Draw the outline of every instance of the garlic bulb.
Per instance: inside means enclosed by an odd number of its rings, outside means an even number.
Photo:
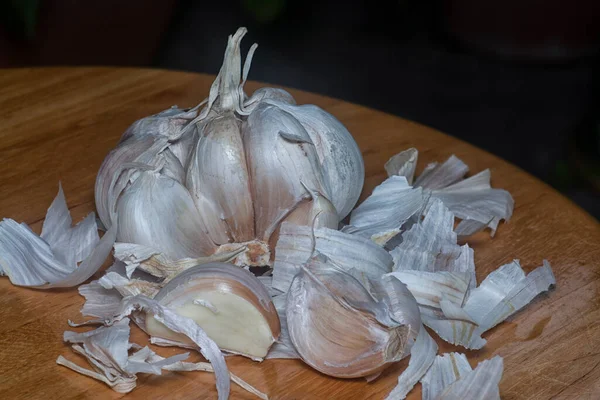
[[[338,120],[318,107],[310,105],[298,106],[290,94],[281,89],[261,88],[248,98],[243,89],[256,45],[252,47],[242,70],[240,42],[247,30],[241,27],[228,41],[223,64],[203,108],[181,109],[175,107],[135,122],[123,136],[117,148],[107,156],[98,174],[95,193],[99,215],[106,227],[112,226],[114,217],[119,216],[118,241],[151,247],[172,259],[195,258],[238,249],[242,245],[248,249],[234,261],[239,265],[271,265],[280,224],[286,220],[296,224],[337,229],[340,220],[350,212],[360,195],[364,179],[364,167],[361,154],[351,135]]]
[[[338,267],[324,255],[318,255],[310,260],[293,281],[288,293],[286,314],[289,333],[292,342],[300,356],[307,364],[323,373],[340,378],[350,378],[370,376],[379,372],[391,363],[400,360],[408,355],[421,326],[418,308],[415,300],[403,284],[392,279],[371,282],[371,291],[367,290],[358,280]],[[384,285],[395,285],[388,288]]]
[[[259,360],[265,357],[270,346],[277,340],[280,330],[278,315],[266,288],[248,271],[230,264],[220,263],[210,263],[191,268],[178,275],[164,286],[153,298],[179,315],[193,319],[222,350],[247,356]],[[150,335],[186,344],[192,344],[186,336],[171,331],[149,314],[146,317],[146,330]]]

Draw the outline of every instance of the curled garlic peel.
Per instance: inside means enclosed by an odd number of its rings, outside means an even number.
[[[112,226],[112,217],[118,213],[120,220],[117,241],[140,244],[154,248],[172,258],[197,257],[207,256],[242,243],[249,249],[234,261],[239,265],[260,265],[271,264],[280,225],[286,221],[308,226],[317,218],[317,226],[337,229],[339,221],[349,213],[359,197],[364,180],[364,166],[361,154],[351,135],[337,119],[320,108],[310,105],[296,105],[293,97],[282,89],[262,88],[249,97],[242,90],[255,46],[250,51],[242,70],[240,42],[247,30],[241,28],[229,39],[222,67],[203,106],[190,109],[172,108],[138,121],[129,128],[116,148],[106,158],[97,177],[95,193],[99,216],[106,227]]]
[[[253,274],[239,267],[223,263],[209,263],[186,270],[167,283],[154,297],[161,305],[168,307],[178,314],[193,319],[221,349],[255,359],[261,359],[265,357],[269,348],[278,338],[280,331],[279,318],[266,288]],[[154,319],[149,313],[146,317],[146,330],[150,335],[186,344],[192,344],[185,335],[173,332]]]

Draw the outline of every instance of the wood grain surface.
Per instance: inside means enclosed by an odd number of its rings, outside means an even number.
[[[385,178],[384,163],[390,156],[412,145],[420,150],[420,166],[455,154],[469,164],[472,173],[491,167],[493,185],[511,191],[517,204],[511,222],[501,225],[495,238],[481,232],[468,241],[475,251],[478,281],[502,264],[518,257],[528,272],[548,258],[556,274],[558,288],[535,299],[529,306],[484,335],[488,343],[482,350],[466,352],[472,365],[497,353],[505,359],[505,370],[501,385],[502,399],[600,399],[600,226],[597,221],[548,186],[502,160],[461,141],[418,124],[360,106],[309,93],[293,90],[298,103],[316,103],[340,119],[355,137],[363,153],[366,166],[366,181],[363,197]],[[94,209],[93,194],[95,175],[103,159],[132,121],[175,105],[193,106],[206,96],[213,76],[140,69],[92,68],[0,70],[0,215],[30,224],[37,231],[61,180],[75,221]],[[117,394],[103,384],[54,364],[59,354],[86,366],[86,362],[62,342],[63,331],[68,329],[67,320],[82,320],[79,310],[84,302],[75,289],[44,291],[13,287],[7,278],[0,278],[0,399],[151,398],[216,398],[213,374],[199,372],[165,373],[161,376],[140,375],[137,388],[128,395]],[[335,379],[323,375],[294,360],[269,360],[259,364],[237,356],[226,359],[232,371],[274,399],[382,399],[395,385],[398,374],[407,366],[407,359],[393,366],[374,382]],[[232,385],[232,399],[251,399],[255,397]],[[148,339],[136,327],[131,340],[144,345]],[[438,340],[441,352],[462,350]],[[174,355],[179,349],[157,348],[159,355]],[[420,399],[419,385],[408,398]],[[251,93],[259,84],[249,82],[246,90]]]

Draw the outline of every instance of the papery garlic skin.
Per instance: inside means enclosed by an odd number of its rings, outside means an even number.
[[[164,306],[168,307],[178,314],[193,319],[222,350],[247,356],[259,361],[265,357],[271,345],[277,340],[280,331],[279,320],[275,308],[265,287],[250,272],[230,264],[218,263],[210,263],[186,270],[166,284],[154,298]],[[150,335],[190,345],[189,339],[168,329],[148,314],[146,318],[146,330]]]
[[[211,88],[204,108],[183,109],[173,108],[135,122],[123,136],[117,148],[110,153],[101,167],[96,184],[96,202],[100,217],[107,228],[118,215],[127,222],[127,227],[119,230],[117,241],[150,246],[170,257],[193,258],[231,250],[232,245],[244,244],[250,249],[235,260],[236,265],[272,265],[280,225],[285,221],[303,225],[337,229],[340,220],[348,214],[359,198],[364,180],[364,165],[359,148],[346,128],[334,117],[320,108],[310,105],[297,106],[292,96],[282,89],[260,88],[249,98],[243,91],[255,45],[250,51],[242,70],[240,43],[247,30],[241,27],[229,40],[221,69]],[[173,180],[179,198],[170,200],[173,207],[189,213],[189,221],[167,221],[169,214],[144,211],[144,207],[154,208],[147,200],[153,198],[160,203],[166,180]],[[158,176],[155,185],[146,184],[137,195],[141,200],[131,201],[131,192],[140,191],[138,180],[145,177],[149,170]],[[195,211],[189,208],[191,198]]]

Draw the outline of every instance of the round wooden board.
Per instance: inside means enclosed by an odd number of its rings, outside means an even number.
[[[386,177],[383,165],[393,154],[412,146],[420,151],[420,170],[427,162],[444,160],[453,153],[464,160],[474,173],[490,167],[493,185],[511,191],[516,204],[512,221],[501,225],[493,240],[488,233],[479,233],[468,241],[475,250],[478,282],[497,267],[518,257],[528,271],[541,264],[543,258],[550,260],[557,279],[557,288],[536,298],[529,306],[484,335],[488,343],[482,350],[466,352],[472,365],[497,354],[504,357],[505,369],[500,391],[503,399],[595,399],[600,397],[600,228],[597,221],[548,186],[510,164],[471,145],[418,124],[368,108],[309,93],[290,90],[299,103],[318,104],[341,120],[355,137],[365,157],[366,179],[363,198]],[[61,180],[75,221],[94,210],[93,193],[96,172],[105,156],[132,121],[172,106],[193,106],[206,96],[213,77],[208,75],[141,69],[99,68],[0,69],[0,216],[28,223],[39,233],[42,220]],[[85,365],[62,341],[63,331],[68,330],[67,320],[82,320],[79,310],[84,302],[75,289],[44,291],[13,287],[7,278],[0,278],[0,399],[117,398],[122,396],[99,382],[54,364],[58,354]],[[396,384],[397,377],[407,364],[407,359],[386,370],[376,382],[334,379],[320,374],[296,360],[269,360],[259,364],[240,357],[230,357],[227,362],[233,372],[274,399],[383,399]],[[190,373],[165,373],[161,376],[140,376],[136,390],[126,395],[128,399],[165,398],[217,398],[213,375],[194,371]],[[231,397],[238,400],[255,398],[233,384]],[[148,338],[134,327],[132,341],[145,345]],[[438,340],[441,352],[462,350]],[[158,348],[159,355],[173,355],[181,350]],[[415,387],[408,399],[420,399],[420,386]],[[260,86],[251,81],[246,85],[249,93]]]

